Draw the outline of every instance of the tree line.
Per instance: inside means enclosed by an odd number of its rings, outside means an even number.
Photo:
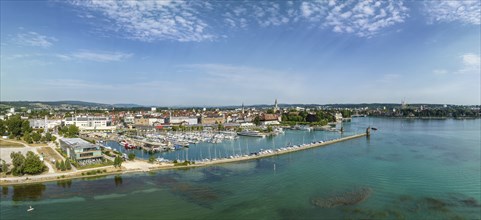
[[[13,168],[9,170],[9,166],[2,160],[1,172],[6,173],[10,173],[15,176],[21,176],[25,174],[30,174],[32,175],[41,173],[48,170],[44,163],[40,160],[39,156],[35,154],[31,151],[28,151],[25,157],[21,152],[12,152],[10,155],[12,162]]]

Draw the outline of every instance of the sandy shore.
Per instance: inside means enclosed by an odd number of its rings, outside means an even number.
[[[274,150],[261,154],[230,158],[215,159],[207,161],[198,162],[187,166],[175,166],[171,163],[160,163],[152,164],[142,160],[126,161],[122,164],[122,168],[116,168],[110,166],[60,173],[49,173],[32,176],[10,177],[0,178],[0,186],[27,184],[43,182],[47,182],[83,178],[88,178],[112,175],[116,175],[129,173],[154,171],[157,170],[172,169],[200,167],[208,166],[225,163],[231,163],[252,160],[276,156],[314,148],[326,146],[332,144],[349,140],[366,136],[367,134],[363,133],[319,143],[309,144],[299,147],[276,151]],[[93,170],[108,170],[107,172],[91,175],[81,175]]]

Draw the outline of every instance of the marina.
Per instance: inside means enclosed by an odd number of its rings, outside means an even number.
[[[268,138],[241,137],[235,141],[251,141],[265,147],[254,148],[254,144],[249,146],[251,152],[265,150],[265,154],[247,157],[252,159],[239,161],[220,159],[191,168],[178,167],[154,171],[125,173],[121,175],[58,181],[26,185],[4,187],[0,203],[1,219],[27,218],[30,213],[40,218],[67,218],[72,215],[84,218],[160,218],[205,219],[261,218],[271,219],[294,218],[315,219],[319,216],[336,219],[341,218],[361,219],[365,218],[422,219],[442,219],[446,216],[455,216],[466,219],[478,219],[480,198],[479,150],[479,119],[462,121],[456,120],[397,120],[369,118],[355,118],[351,125],[346,125],[346,132],[364,129],[370,125],[377,128],[369,139],[362,137],[336,143],[332,145],[322,145],[291,153],[274,155],[275,150],[269,154],[267,147]],[[339,133],[331,132],[316,133],[292,130],[281,136],[275,136],[279,140],[292,139],[292,145],[308,144],[316,140],[341,138]],[[33,212],[26,212],[29,206],[36,208]],[[191,145],[189,149],[196,149],[197,145]],[[153,207],[159,212],[150,212]],[[290,145],[283,143],[280,148]],[[353,205],[339,205],[344,203]]]

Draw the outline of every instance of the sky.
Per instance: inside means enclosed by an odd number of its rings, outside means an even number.
[[[480,104],[481,1],[212,1],[111,1],[105,0],[55,1],[1,1],[0,95],[1,101],[43,101],[76,100],[111,104],[122,103],[162,106],[192,106],[273,104],[275,99],[282,103],[326,104],[341,103],[399,103],[404,99],[407,103]]]

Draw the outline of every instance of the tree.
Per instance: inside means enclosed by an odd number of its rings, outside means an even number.
[[[28,151],[27,154],[25,161],[24,169],[23,172],[29,174],[37,174],[42,172],[46,170],[46,167],[44,163],[40,160],[39,156],[32,152],[33,151]]]
[[[135,159],[136,155],[133,153],[129,153],[128,155],[128,159],[132,161],[133,160]]]
[[[52,136],[51,139],[52,142],[56,141],[56,136]]]
[[[71,170],[72,168],[70,161],[71,160],[67,158],[65,162],[65,166],[66,170]]]
[[[10,155],[10,156],[12,160],[12,165],[14,166],[12,170],[12,174],[16,176],[24,174],[23,173],[25,159],[24,155],[23,155],[19,152],[12,152]]]
[[[28,120],[22,120],[22,132],[24,133],[28,133],[32,132],[32,127],[31,129],[30,124]]]
[[[66,170],[65,163],[66,162],[62,161],[60,162],[60,166],[59,166],[61,171],[65,171]]]
[[[55,165],[58,171],[59,169],[60,171],[60,162],[58,161],[57,160]]]
[[[19,115],[15,115],[8,118],[5,123],[10,136],[13,137],[20,137],[22,134],[22,121]]]
[[[32,144],[33,142],[33,140],[30,134],[31,133],[24,133],[23,138],[23,140],[29,144]]]
[[[36,132],[33,132],[31,136],[33,141],[36,143],[38,143],[40,141],[41,137],[42,137],[40,133]]]
[[[267,127],[267,132],[273,132],[273,128],[270,126]]]
[[[8,173],[8,165],[7,165],[5,160],[2,160],[2,162],[1,171],[5,173],[5,174]]]
[[[122,158],[121,160],[119,156],[115,156],[114,163],[114,167],[120,167],[120,164],[122,164]]]
[[[256,126],[259,126],[260,124],[260,117],[258,116],[256,116],[253,121]]]
[[[67,132],[69,137],[77,137],[79,133],[79,128],[75,125],[70,125],[68,128],[68,132]]]
[[[154,163],[155,161],[155,157],[152,155],[150,156],[148,161],[150,162],[148,163]]]
[[[7,132],[6,123],[4,120],[0,120],[0,136],[2,136]]]
[[[122,161],[123,161],[122,158],[121,158],[118,156],[116,156],[114,160],[114,167],[121,167]]]
[[[50,132],[47,132],[45,135],[45,140],[48,142],[52,140],[52,136]]]
[[[266,113],[269,114],[274,114],[274,110],[272,109],[268,109]]]

